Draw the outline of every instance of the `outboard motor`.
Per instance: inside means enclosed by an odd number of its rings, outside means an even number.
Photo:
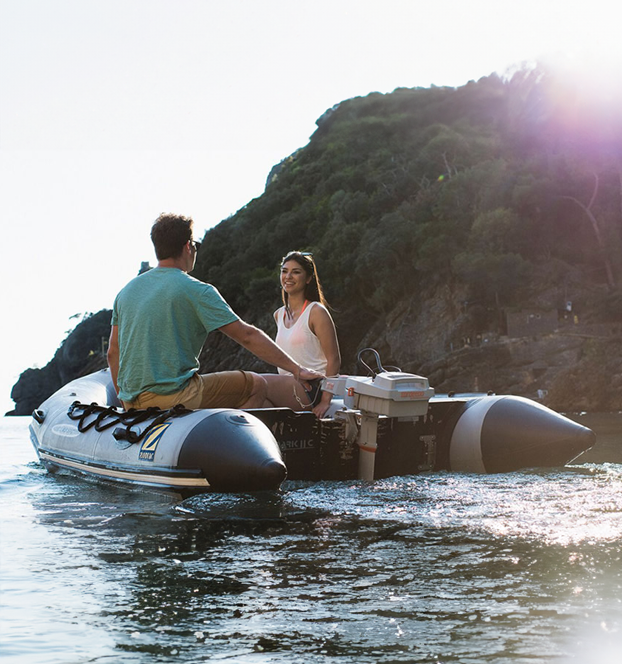
[[[372,373],[371,377],[351,376],[324,379],[323,388],[337,396],[343,398],[345,409],[335,413],[335,419],[344,420],[359,448],[358,479],[373,480],[375,471],[375,456],[377,448],[378,420],[380,416],[416,420],[427,413],[429,401],[434,394],[434,389],[430,387],[427,378],[414,374],[404,373],[400,371],[386,371],[382,366],[377,352],[372,349],[364,349],[359,352],[358,358]],[[361,354],[367,351],[373,352],[376,356],[378,371],[374,371],[361,360]]]

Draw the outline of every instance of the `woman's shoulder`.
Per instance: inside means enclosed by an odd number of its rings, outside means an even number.
[[[318,301],[312,301],[308,307],[309,311],[309,321],[314,320],[318,321],[321,319],[332,320],[332,317],[326,306]]]
[[[308,308],[310,311],[320,312],[324,312],[329,315],[330,315],[326,306],[321,303],[322,302],[316,301],[313,301],[309,302]]]
[[[310,309],[324,309],[325,312],[327,310],[325,306],[320,302],[317,300],[309,300],[309,304],[307,304],[307,308]]]

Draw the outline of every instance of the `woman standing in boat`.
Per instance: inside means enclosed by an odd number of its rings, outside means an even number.
[[[338,342],[334,323],[327,306],[312,255],[305,252],[292,251],[282,259],[280,277],[283,306],[273,313],[277,327],[276,343],[298,362],[327,376],[334,376],[338,374],[341,360]],[[311,391],[306,391],[292,376],[291,385],[286,387],[284,382],[279,392],[278,405],[298,410],[313,410],[317,417],[323,417],[329,407],[332,396],[330,392],[322,392],[318,380]],[[292,375],[279,368],[280,375]]]

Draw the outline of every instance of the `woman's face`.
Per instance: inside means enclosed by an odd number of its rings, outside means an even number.
[[[285,292],[286,292],[290,295],[304,291],[305,285],[311,281],[311,277],[307,275],[303,267],[296,260],[289,260],[284,263],[281,268],[281,284]]]

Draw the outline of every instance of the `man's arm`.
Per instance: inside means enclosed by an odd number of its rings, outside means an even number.
[[[323,376],[317,372],[300,366],[261,330],[241,320],[239,320],[219,328],[223,333],[265,362],[289,372],[303,381],[313,380]]]
[[[112,379],[115,390],[118,393],[117,379],[119,366],[119,356],[118,333],[118,326],[111,326],[111,332],[108,345],[107,357],[108,365],[109,366]]]

